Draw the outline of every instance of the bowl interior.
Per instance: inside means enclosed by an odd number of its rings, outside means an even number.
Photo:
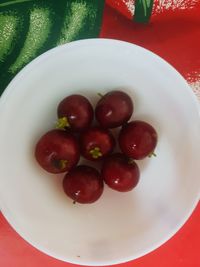
[[[21,71],[8,87],[0,102],[0,118],[1,122],[0,143],[1,150],[0,155],[0,202],[2,211],[10,223],[26,240],[39,249],[53,257],[74,263],[90,265],[102,265],[122,262],[136,258],[147,253],[160,245],[174,234],[182,225],[190,215],[198,199],[200,182],[198,176],[200,172],[199,155],[200,148],[199,141],[200,129],[198,107],[189,87],[180,75],[163,60],[144,49],[127,43],[111,40],[86,40],[65,45],[52,50],[39,57]],[[106,186],[103,195],[96,203],[89,205],[72,204],[71,200],[64,195],[61,182],[64,175],[51,175],[42,170],[37,164],[33,156],[35,143],[42,134],[53,127],[56,120],[56,109],[60,100],[66,96],[75,93],[83,94],[95,105],[99,98],[97,93],[105,93],[114,89],[121,89],[131,95],[134,102],[135,108],[133,119],[143,119],[155,126],[158,133],[158,145],[156,149],[157,157],[151,158],[138,162],[141,170],[141,179],[136,189],[128,193],[120,193],[113,191]]]

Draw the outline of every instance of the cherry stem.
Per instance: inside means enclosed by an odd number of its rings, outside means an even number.
[[[92,156],[95,160],[96,159],[100,157],[102,157],[102,153],[99,147],[94,147],[94,148],[89,151],[89,152]]]
[[[65,169],[67,167],[68,161],[69,160],[60,160],[60,169]]]
[[[76,200],[75,201],[74,199],[73,204],[76,204]]]
[[[53,159],[53,163],[55,167],[61,170],[65,169],[67,167],[68,161],[69,160],[65,160],[63,159],[59,160],[55,159],[54,161]]]
[[[151,156],[157,157],[156,153],[155,152],[151,152],[153,153],[150,153],[149,158],[153,157]]]
[[[103,98],[103,95],[101,93],[97,93],[97,95],[101,98]]]
[[[134,164],[134,159],[133,158],[129,158],[128,160],[128,164]]]
[[[59,129],[63,129],[71,127],[70,126],[69,122],[67,118],[68,117],[62,117],[60,118],[59,118],[56,124],[56,128]]]

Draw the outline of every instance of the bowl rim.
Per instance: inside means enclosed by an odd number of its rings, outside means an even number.
[[[51,49],[40,55],[33,60],[24,67],[13,79],[8,85],[4,91],[0,99],[0,112],[4,103],[13,91],[15,84],[19,82],[21,78],[33,68],[42,61],[49,57],[58,52],[69,48],[78,47],[83,45],[88,46],[97,44],[99,45],[103,44],[117,45],[127,47],[132,47],[134,46],[142,52],[149,54],[155,58],[155,57],[172,71],[173,71],[185,87],[184,89],[187,90],[190,96],[190,101],[192,101],[198,113],[199,119],[200,117],[200,106],[199,102],[192,89],[180,73],[170,64],[162,58],[156,54],[149,50],[140,46],[127,42],[113,39],[101,38],[92,38],[90,39],[86,39],[74,41]],[[94,261],[92,262],[82,262],[81,258],[77,258],[77,260],[71,261],[73,260],[54,255],[47,249],[30,240],[16,222],[6,205],[0,197],[0,209],[3,215],[7,221],[16,232],[27,242],[37,249],[41,251],[45,254],[51,257],[61,260],[61,261],[79,265],[88,266],[102,266],[119,264],[131,261],[139,258],[154,251],[173,237],[183,226],[187,221],[192,214],[198,204],[200,196],[200,189],[199,194],[195,196],[189,212],[183,217],[181,221],[174,229],[169,232],[168,236],[160,239],[155,245],[143,250],[139,253],[125,258],[121,258],[121,260],[115,260],[107,261],[99,263]],[[200,128],[200,120],[199,121],[199,130]]]

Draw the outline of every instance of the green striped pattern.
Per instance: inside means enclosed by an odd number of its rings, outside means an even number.
[[[12,78],[28,63],[37,56],[51,48],[71,41],[85,38],[98,37],[100,30],[104,4],[104,0],[61,0],[57,1],[53,0],[13,0],[11,1],[0,1],[0,92],[1,94]]]
[[[145,23],[149,22],[151,16],[153,4],[154,1],[152,0],[136,0],[135,3],[135,8],[134,21],[141,23]]]
[[[36,8],[38,7],[34,8],[30,15],[30,26],[29,30],[27,34],[27,37],[18,57],[17,58],[15,62],[11,66],[8,71],[14,74],[19,70],[32,59],[36,57],[37,55],[37,51],[44,45],[47,38],[50,33],[52,21],[50,19],[50,12],[48,8]]]

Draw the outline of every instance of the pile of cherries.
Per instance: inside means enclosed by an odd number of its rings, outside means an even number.
[[[47,171],[51,173],[66,173],[63,180],[63,187],[64,191],[74,202],[85,203],[91,203],[96,201],[103,194],[104,182],[112,189],[122,192],[126,192],[131,190],[138,184],[140,173],[138,166],[134,160],[139,160],[152,155],[157,143],[157,134],[154,128],[146,122],[137,120],[128,122],[133,112],[133,103],[130,97],[124,92],[115,90],[109,92],[100,98],[95,108],[95,112],[91,104],[86,97],[77,94],[71,95],[63,99],[59,104],[57,110],[58,120],[56,129],[51,130],[42,136],[36,145],[35,152],[35,157],[40,166]],[[101,161],[101,171],[86,165],[81,165],[77,166],[81,155],[88,160],[93,161]],[[121,151],[113,153],[116,143],[115,139],[109,129],[118,127],[122,126],[119,132],[117,140]],[[94,113],[97,121],[93,123]]]

